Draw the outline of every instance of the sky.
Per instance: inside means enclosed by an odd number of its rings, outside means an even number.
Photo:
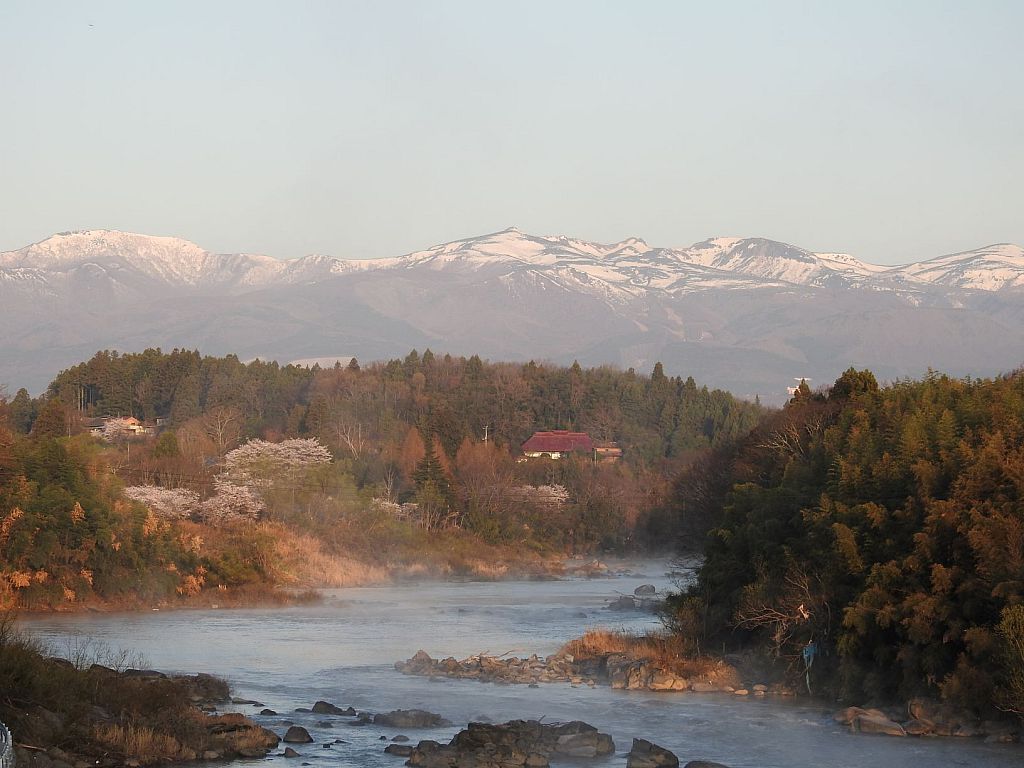
[[[136,2],[4,0],[0,7],[0,251],[22,247],[59,231],[102,228],[185,237],[212,251],[265,253],[284,258],[316,253],[355,258],[391,256],[512,226],[534,234],[565,234],[606,243],[637,235],[656,246],[685,246],[712,236],[763,236],[821,251],[844,251],[880,265],[903,263],[998,242],[1024,242],[1024,1],[746,2],[395,0],[308,2]]]

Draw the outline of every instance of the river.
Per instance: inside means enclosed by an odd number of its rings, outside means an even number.
[[[674,751],[683,763],[696,759],[715,760],[736,768],[863,768],[869,766],[890,768],[976,766],[1019,768],[1024,764],[1024,745],[999,745],[959,739],[899,739],[853,734],[833,723],[825,706],[779,698],[743,699],[730,695],[637,692],[553,684],[533,688],[403,676],[392,665],[422,649],[434,656],[464,657],[478,652],[549,655],[588,626],[637,630],[657,624],[650,614],[610,612],[604,606],[619,593],[629,594],[642,583],[670,586],[664,563],[633,564],[633,572],[613,579],[479,583],[435,583],[326,591],[322,604],[284,608],[180,611],[30,616],[20,623],[61,654],[91,643],[138,651],[150,667],[170,672],[209,672],[229,679],[234,697],[257,700],[281,716],[255,716],[257,721],[283,735],[287,720],[308,727],[316,743],[300,747],[304,761],[321,768],[401,766],[405,760],[383,754],[384,740],[400,732],[392,728],[346,726],[347,719],[292,712],[296,707],[310,707],[318,699],[371,712],[418,707],[443,714],[455,727],[405,732],[414,741],[424,737],[446,742],[465,722],[479,718],[497,722],[515,718],[581,719],[613,735],[620,754],[628,750],[633,736],[646,738]],[[234,708],[252,715],[264,707],[241,705]],[[619,756],[606,764],[624,765]]]

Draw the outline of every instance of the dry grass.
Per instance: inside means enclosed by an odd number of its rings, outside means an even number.
[[[280,582],[287,585],[305,587],[341,587],[362,586],[385,583],[390,580],[390,574],[386,568],[366,563],[354,558],[342,555],[333,555],[324,551],[322,542],[316,537],[289,529],[283,526],[273,525],[273,532],[275,543],[274,553]]]
[[[94,731],[94,739],[107,749],[119,755],[132,758],[144,764],[168,760],[183,760],[194,758],[194,753],[183,747],[173,736],[158,733],[148,726],[107,724],[97,725]]]
[[[735,670],[720,660],[705,656],[687,655],[685,641],[670,633],[660,632],[632,634],[604,629],[591,629],[579,638],[571,641],[561,648],[560,653],[573,655],[578,660],[594,659],[616,654],[623,654],[635,659],[648,661],[657,667],[688,678],[726,681],[735,675]]]

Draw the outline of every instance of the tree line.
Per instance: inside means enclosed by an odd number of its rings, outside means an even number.
[[[498,540],[520,525],[508,519],[512,496],[500,490],[517,484],[568,485],[592,522],[584,539],[613,545],[631,537],[633,524],[653,507],[668,475],[707,448],[722,445],[749,431],[766,412],[759,406],[696,384],[693,378],[669,377],[657,363],[649,376],[613,368],[507,363],[413,351],[404,358],[362,366],[355,360],[326,370],[205,356],[186,350],[150,350],[133,355],[106,351],[57,375],[44,397],[34,400],[19,391],[10,404],[12,423],[21,432],[71,434],[82,417],[115,415],[164,420],[167,432],[151,448],[137,447],[131,482],[178,486],[211,482],[209,468],[246,439],[316,438],[329,448],[359,489],[369,489],[390,501],[422,501],[429,507],[456,508],[461,519],[477,525]],[[588,431],[595,440],[617,442],[623,449],[623,463],[616,467],[589,468],[586,461],[515,465],[518,448],[535,430],[560,429]],[[435,468],[429,479],[418,466],[426,459]],[[650,535],[664,541],[663,529]]]

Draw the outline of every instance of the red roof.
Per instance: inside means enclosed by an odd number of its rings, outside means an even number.
[[[532,437],[522,444],[522,452],[539,453],[550,453],[555,452],[564,453],[576,451],[592,451],[594,447],[593,442],[589,435],[583,432],[572,432],[565,430],[535,432]]]

